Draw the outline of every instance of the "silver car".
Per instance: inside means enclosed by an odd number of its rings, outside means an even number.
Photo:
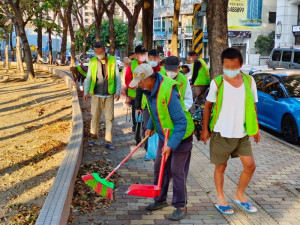
[[[283,68],[300,69],[300,48],[274,48],[271,53],[269,59],[269,67],[272,68]]]

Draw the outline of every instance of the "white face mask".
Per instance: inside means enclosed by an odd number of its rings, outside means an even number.
[[[168,77],[172,78],[173,79],[177,76],[177,72],[170,71],[166,71]]]
[[[149,61],[150,66],[153,67],[157,67],[158,66],[158,62],[156,61]]]
[[[97,55],[97,58],[100,60],[104,58],[105,56],[105,54],[100,54],[102,55]]]
[[[223,71],[224,75],[225,75],[230,78],[234,78],[240,73],[240,69],[235,70],[231,70],[223,69]]]

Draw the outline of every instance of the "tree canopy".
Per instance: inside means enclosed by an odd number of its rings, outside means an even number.
[[[259,35],[255,43],[255,47],[261,55],[269,55],[272,50],[274,47],[275,40],[274,39],[275,35],[275,31],[272,31],[272,32],[265,36],[263,35]]]
[[[127,25],[123,23],[123,21],[118,19],[114,19],[114,32],[115,36],[116,48],[124,48],[127,44],[127,33],[128,27]],[[102,23],[101,28],[101,41],[107,45],[108,47],[109,45],[110,38],[109,27],[109,21],[105,19]],[[93,44],[94,43],[96,39],[95,32],[95,24],[91,29],[91,31],[87,39],[87,51],[92,48]],[[79,29],[77,32],[76,30],[76,50],[82,50],[83,42],[83,38],[82,33]],[[88,30],[87,26],[85,29]]]

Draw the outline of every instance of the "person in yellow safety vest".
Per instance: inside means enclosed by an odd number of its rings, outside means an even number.
[[[133,87],[129,87],[129,83],[132,81],[133,77],[133,72],[137,66],[147,61],[147,50],[141,45],[139,45],[135,47],[135,59],[131,61],[130,65],[127,66],[125,74],[125,85],[127,86],[128,90],[127,94],[130,99],[130,104],[132,107],[132,118],[133,124],[132,129],[132,133],[135,133],[136,127],[135,115],[136,115],[135,103],[136,93],[136,87],[132,88]]]
[[[167,159],[166,160],[160,196],[154,198],[154,202],[149,204],[146,209],[150,211],[158,210],[168,206],[166,201],[170,180],[173,179],[173,199],[172,204],[175,209],[169,219],[177,221],[183,219],[187,213],[187,192],[186,185],[191,155],[194,125],[191,115],[185,108],[183,101],[179,94],[179,85],[176,81],[158,73],[153,73],[152,67],[148,64],[141,64],[134,70],[134,77],[130,85],[132,87],[139,85],[145,92],[148,107],[151,117],[147,126],[146,136],[152,136],[156,131],[159,139],[156,158],[154,164],[154,184],[157,184],[162,156],[165,155]],[[165,129],[170,129],[170,136],[167,143],[167,147],[163,148],[165,136]]]
[[[191,106],[192,108],[193,100],[192,91],[188,81],[185,75],[179,71],[180,67],[180,61],[177,57],[173,56],[169,56],[171,57],[166,58],[165,63],[165,67],[167,76],[173,79],[179,83],[179,93],[181,96],[183,98],[186,110],[190,110]]]
[[[73,86],[77,85],[76,84],[76,81],[78,81],[80,86],[79,85],[80,91],[83,91],[83,87],[84,81],[87,75],[88,67],[82,64],[81,64],[74,67],[70,67],[70,72],[72,73],[73,77]]]
[[[105,133],[105,147],[113,151],[114,147],[112,140],[112,132],[114,117],[114,97],[117,102],[120,97],[121,81],[115,57],[106,54],[105,45],[100,42],[96,42],[94,45],[94,51],[96,56],[91,59],[88,71],[87,76],[84,83],[84,101],[88,102],[88,94],[91,94],[91,111],[92,117],[91,124],[91,128],[90,132],[93,140],[88,143],[90,147],[94,146],[97,139],[99,135],[99,126],[102,110],[105,115],[106,126]]]
[[[142,125],[143,131],[142,129],[143,136],[144,136],[150,116],[149,112],[146,105],[146,99],[141,88],[137,88],[136,91],[137,89],[136,102],[135,100],[136,106],[136,114],[138,115],[142,113],[143,115],[143,121]],[[152,68],[154,73],[159,72],[160,74],[161,68],[161,67],[159,63],[160,62],[160,58],[158,53],[156,49],[153,49],[148,52],[148,56],[149,64]],[[148,141],[146,141],[144,147],[146,151],[144,158],[145,161],[149,161],[150,160],[148,157],[147,151],[148,149]]]
[[[165,63],[165,59],[167,58],[165,58],[161,60],[160,65],[160,72],[158,72],[162,75],[166,76]]]
[[[127,88],[125,84],[125,74],[127,66],[130,64],[130,60],[129,57],[124,57],[123,60],[123,67],[121,73],[121,86],[122,84],[121,89],[121,96],[122,98],[126,98],[127,96]]]
[[[228,48],[222,52],[221,56],[223,67],[223,75],[217,77],[211,81],[209,92],[205,106],[203,118],[203,128],[200,139],[206,143],[210,137],[210,157],[211,163],[215,164],[215,171],[214,173],[215,185],[218,196],[216,207],[221,213],[228,214],[233,214],[234,210],[229,206],[225,198],[223,189],[224,181],[224,173],[227,166],[227,162],[229,158],[239,157],[244,168],[239,179],[239,183],[236,191],[233,197],[236,204],[249,213],[253,213],[257,211],[256,207],[251,204],[247,199],[245,195],[245,191],[252,177],[256,167],[249,136],[253,136],[256,143],[260,142],[260,137],[255,104],[258,101],[256,84],[253,77],[242,73],[240,70],[243,64],[243,58],[241,53],[238,49]]]
[[[201,105],[205,100],[205,95],[206,91],[209,86],[210,82],[210,78],[209,69],[205,61],[201,58],[198,55],[195,51],[192,51],[188,53],[189,57],[188,59],[192,64],[192,70],[191,74],[192,74],[191,82],[193,94],[193,99],[196,99],[196,104]]]

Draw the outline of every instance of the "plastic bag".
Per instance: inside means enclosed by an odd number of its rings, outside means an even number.
[[[147,152],[148,158],[153,159],[157,158],[156,157],[157,150],[159,138],[159,135],[156,133],[154,133],[153,136],[151,136],[148,140],[148,147]]]

